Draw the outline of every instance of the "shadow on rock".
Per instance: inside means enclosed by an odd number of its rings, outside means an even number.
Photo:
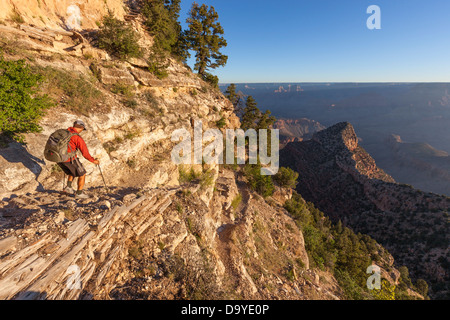
[[[0,149],[0,157],[4,158],[7,162],[12,163],[22,164],[26,168],[35,175],[35,178],[39,185],[35,191],[44,191],[42,184],[37,180],[42,171],[43,166],[45,165],[45,161],[29,153],[25,145],[17,142],[11,142],[7,148]]]

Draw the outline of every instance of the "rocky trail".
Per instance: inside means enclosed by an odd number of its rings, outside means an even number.
[[[101,186],[96,188],[91,188],[87,191],[91,199],[78,200],[72,195],[66,194],[62,192],[50,190],[41,192],[32,193],[28,193],[24,195],[13,195],[9,198],[4,198],[0,205],[1,210],[0,221],[2,228],[2,236],[10,228],[22,228],[36,224],[41,223],[49,218],[55,221],[73,219],[83,217],[93,222],[106,211],[110,210],[112,206],[123,204],[122,200],[125,195],[134,191],[132,188],[127,189],[113,188],[108,192]]]
[[[175,130],[182,129],[194,135],[194,124],[201,120],[203,130],[214,129],[225,120],[227,130],[241,127],[232,104],[220,91],[205,82],[188,68],[171,57],[167,62],[167,77],[160,78],[153,74],[146,58],[119,61],[95,45],[95,32],[107,9],[112,9],[141,35],[140,45],[150,48],[154,42],[152,37],[145,31],[135,10],[124,11],[122,0],[107,4],[95,0],[85,4],[84,12],[90,16],[83,21],[83,26],[95,28],[81,32],[58,30],[60,14],[46,4],[41,8],[31,4],[27,14],[19,10],[26,22],[18,24],[0,24],[0,45],[5,51],[7,59],[24,59],[38,71],[48,75],[47,90],[59,104],[48,110],[40,123],[43,132],[26,134],[27,148],[13,142],[0,150],[0,299],[128,300],[143,299],[201,299],[340,299],[345,297],[332,273],[311,268],[302,231],[283,207],[286,200],[292,198],[292,191],[278,189],[270,199],[264,199],[250,189],[242,175],[218,165],[176,166],[170,158],[175,142],[170,138]],[[82,135],[92,155],[105,167],[103,174],[87,163],[90,199],[80,200],[53,190],[61,189],[60,171],[42,158],[43,147],[49,135],[58,129],[70,127],[80,117],[90,129]],[[66,86],[76,80],[87,87],[77,89],[72,98]],[[180,176],[193,170],[201,177],[196,181],[185,182]],[[98,92],[99,98],[77,101],[73,98],[85,97],[85,90]],[[119,185],[123,187],[103,188],[102,174],[110,185]],[[39,17],[41,13],[50,21],[40,21]],[[130,9],[139,1],[128,1]]]
[[[171,196],[176,193],[177,189],[166,189],[152,190],[139,196],[127,190],[116,189],[113,194],[103,194],[100,189],[89,190],[93,195],[91,199],[76,201],[71,197],[54,192],[20,196],[11,200],[1,208],[2,233],[0,243],[0,275],[1,299],[76,299],[82,294],[81,285],[86,288],[92,281],[97,289],[102,287],[102,281],[113,264],[126,253],[126,241],[131,237],[140,235],[149,228],[161,227],[163,213],[172,202]]]
[[[243,221],[242,217],[248,214],[247,212],[249,201],[251,196],[244,186],[243,182],[237,179],[236,184],[239,194],[243,197],[241,202],[232,213],[237,219],[221,226],[218,230],[217,246],[218,252],[225,267],[227,276],[227,280],[234,284],[237,287],[240,281],[245,281],[239,268],[239,261],[235,261],[236,255],[235,253],[236,249],[234,245],[233,236],[234,238],[239,225],[242,225]]]
[[[90,199],[79,200],[56,191],[30,193],[3,199],[0,209],[0,299],[58,299],[92,299],[96,300],[123,299],[219,299],[223,298],[256,299],[307,299],[311,298],[336,299],[341,295],[334,279],[325,273],[320,273],[325,282],[319,281],[319,274],[310,269],[301,232],[292,228],[286,233],[286,224],[292,224],[292,220],[283,211],[270,206],[262,199],[247,189],[233,171],[220,171],[214,186],[205,189],[196,181],[179,186],[148,189],[110,187],[109,192],[100,187],[87,189]],[[303,268],[296,267],[294,280],[286,280],[286,268],[293,268],[289,261],[303,260]],[[238,206],[232,204],[239,194],[243,197]],[[210,199],[204,196],[214,189]]]

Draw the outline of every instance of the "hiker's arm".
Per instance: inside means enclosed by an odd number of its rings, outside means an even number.
[[[82,138],[80,137],[79,136],[78,143],[78,148],[82,154],[85,159],[93,163],[96,163],[96,159],[95,159],[91,156],[89,152],[86,144]]]

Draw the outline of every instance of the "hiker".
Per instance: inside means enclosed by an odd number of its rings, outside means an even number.
[[[73,135],[70,139],[68,146],[68,152],[69,154],[73,153],[75,155],[66,161],[57,163],[68,177],[68,181],[67,185],[64,189],[63,192],[70,194],[75,194],[75,199],[86,199],[90,197],[82,192],[85,184],[86,171],[78,158],[76,154],[76,150],[80,151],[85,159],[99,166],[99,160],[93,158],[89,152],[85,142],[79,134],[86,129],[84,122],[80,120],[74,121],[73,127],[66,129]],[[72,186],[72,184],[76,177],[78,177],[78,187],[76,193]]]

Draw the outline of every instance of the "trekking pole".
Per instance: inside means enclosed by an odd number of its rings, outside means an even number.
[[[100,173],[102,177],[102,179],[104,183],[106,191],[109,192],[109,189],[106,184],[101,168],[99,164],[96,166],[98,166]]]

